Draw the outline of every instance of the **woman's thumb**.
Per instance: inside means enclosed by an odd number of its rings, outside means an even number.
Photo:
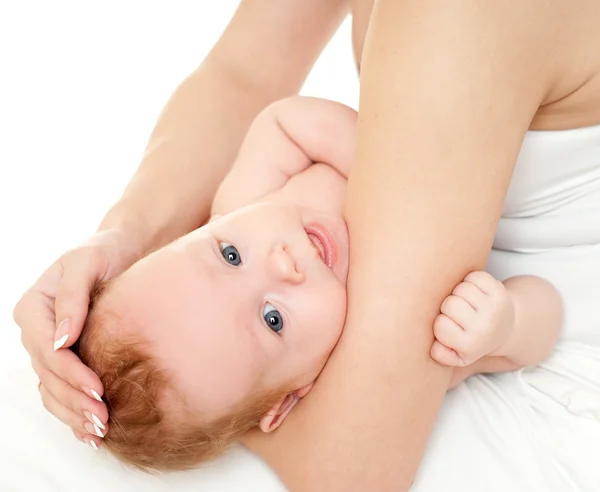
[[[87,271],[75,268],[77,269],[65,269],[55,300],[55,310],[57,327],[54,340],[54,350],[69,347],[76,342],[80,335],[87,316],[90,299],[90,294],[97,280],[96,272]]]

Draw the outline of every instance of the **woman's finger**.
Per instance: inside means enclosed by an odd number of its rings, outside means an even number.
[[[79,415],[69,408],[59,402],[48,390],[43,382],[39,387],[39,391],[41,396],[43,405],[46,410],[53,415],[63,423],[72,428],[86,433],[85,424],[87,420],[83,415]]]
[[[103,387],[99,377],[78,358],[73,352],[68,349],[61,349],[55,352],[51,350],[46,349],[42,354],[31,358],[32,365],[36,373],[41,380],[44,371],[49,371],[65,381],[77,391],[82,392],[90,398],[103,404],[102,400],[103,392]]]
[[[65,256],[61,261],[63,272],[61,281],[58,287],[54,308],[57,326],[54,338],[55,348],[62,348],[71,346],[80,336],[87,314],[90,297],[90,293],[98,279],[105,275],[108,268],[106,257],[100,250],[91,248],[82,249]]]
[[[102,443],[102,439],[87,433],[83,433],[72,428],[73,435],[80,441],[86,444],[96,451],[101,447]]]
[[[88,397],[101,402],[101,398],[103,394],[103,386],[97,374],[95,373],[80,360],[75,353],[68,349],[60,349],[56,351],[47,351],[44,357],[44,366],[53,372],[53,373],[67,382],[78,391],[83,391]]]
[[[89,397],[99,399],[103,394],[103,388],[100,379],[93,371],[83,364],[79,358],[70,350],[62,348],[55,351],[53,347],[54,342],[55,326],[51,300],[45,301],[44,295],[39,292],[31,291],[22,299],[30,309],[15,308],[15,320],[24,327],[21,338],[23,344],[31,356],[33,366],[39,377],[41,369],[48,369],[67,381],[75,388],[86,393]]]
[[[104,404],[90,398],[80,391],[78,391],[50,371],[44,370],[41,374],[40,380],[41,384],[40,391],[46,408],[64,423],[77,430],[94,434],[103,438],[108,428],[107,422],[108,418],[107,408]]]
[[[24,346],[32,358],[36,358],[46,348],[51,347],[55,329],[53,305],[53,300],[47,297],[42,293],[34,289],[30,289],[22,297],[15,307],[13,313],[14,320],[21,328],[21,339]]]

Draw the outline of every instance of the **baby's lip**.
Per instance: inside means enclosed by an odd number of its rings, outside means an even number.
[[[305,227],[305,231],[312,243],[319,253],[322,260],[329,268],[333,267],[337,260],[337,245],[330,231],[324,226],[318,223],[311,223]]]
[[[308,234],[308,236],[313,245],[319,254],[320,257],[323,262],[327,264],[327,257],[323,243],[314,235],[312,234]]]

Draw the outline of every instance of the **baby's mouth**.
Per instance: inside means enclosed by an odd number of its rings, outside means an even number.
[[[327,263],[323,244],[321,243],[317,237],[311,234],[308,234],[308,236],[316,250],[317,250],[321,258],[324,263]]]
[[[312,244],[319,254],[322,261],[330,268],[332,268],[335,261],[335,245],[329,231],[323,226],[319,224],[311,224],[305,228],[306,233]]]

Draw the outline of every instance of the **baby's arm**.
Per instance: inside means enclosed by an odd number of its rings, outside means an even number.
[[[283,187],[290,178],[304,171],[314,163],[325,163],[347,178],[353,157],[356,131],[356,111],[339,103],[327,100],[307,97],[296,96],[281,100],[267,107],[253,122],[242,145],[232,169],[221,185],[214,199],[211,215],[222,215],[254,202]]]
[[[440,363],[457,367],[451,386],[456,385],[473,374],[506,371],[540,363],[549,355],[557,340],[562,323],[562,304],[559,294],[551,284],[539,277],[529,276],[512,277],[501,283],[485,272],[475,272],[468,275],[465,279],[442,304],[441,312],[434,324],[435,341],[431,351],[432,357]]]

